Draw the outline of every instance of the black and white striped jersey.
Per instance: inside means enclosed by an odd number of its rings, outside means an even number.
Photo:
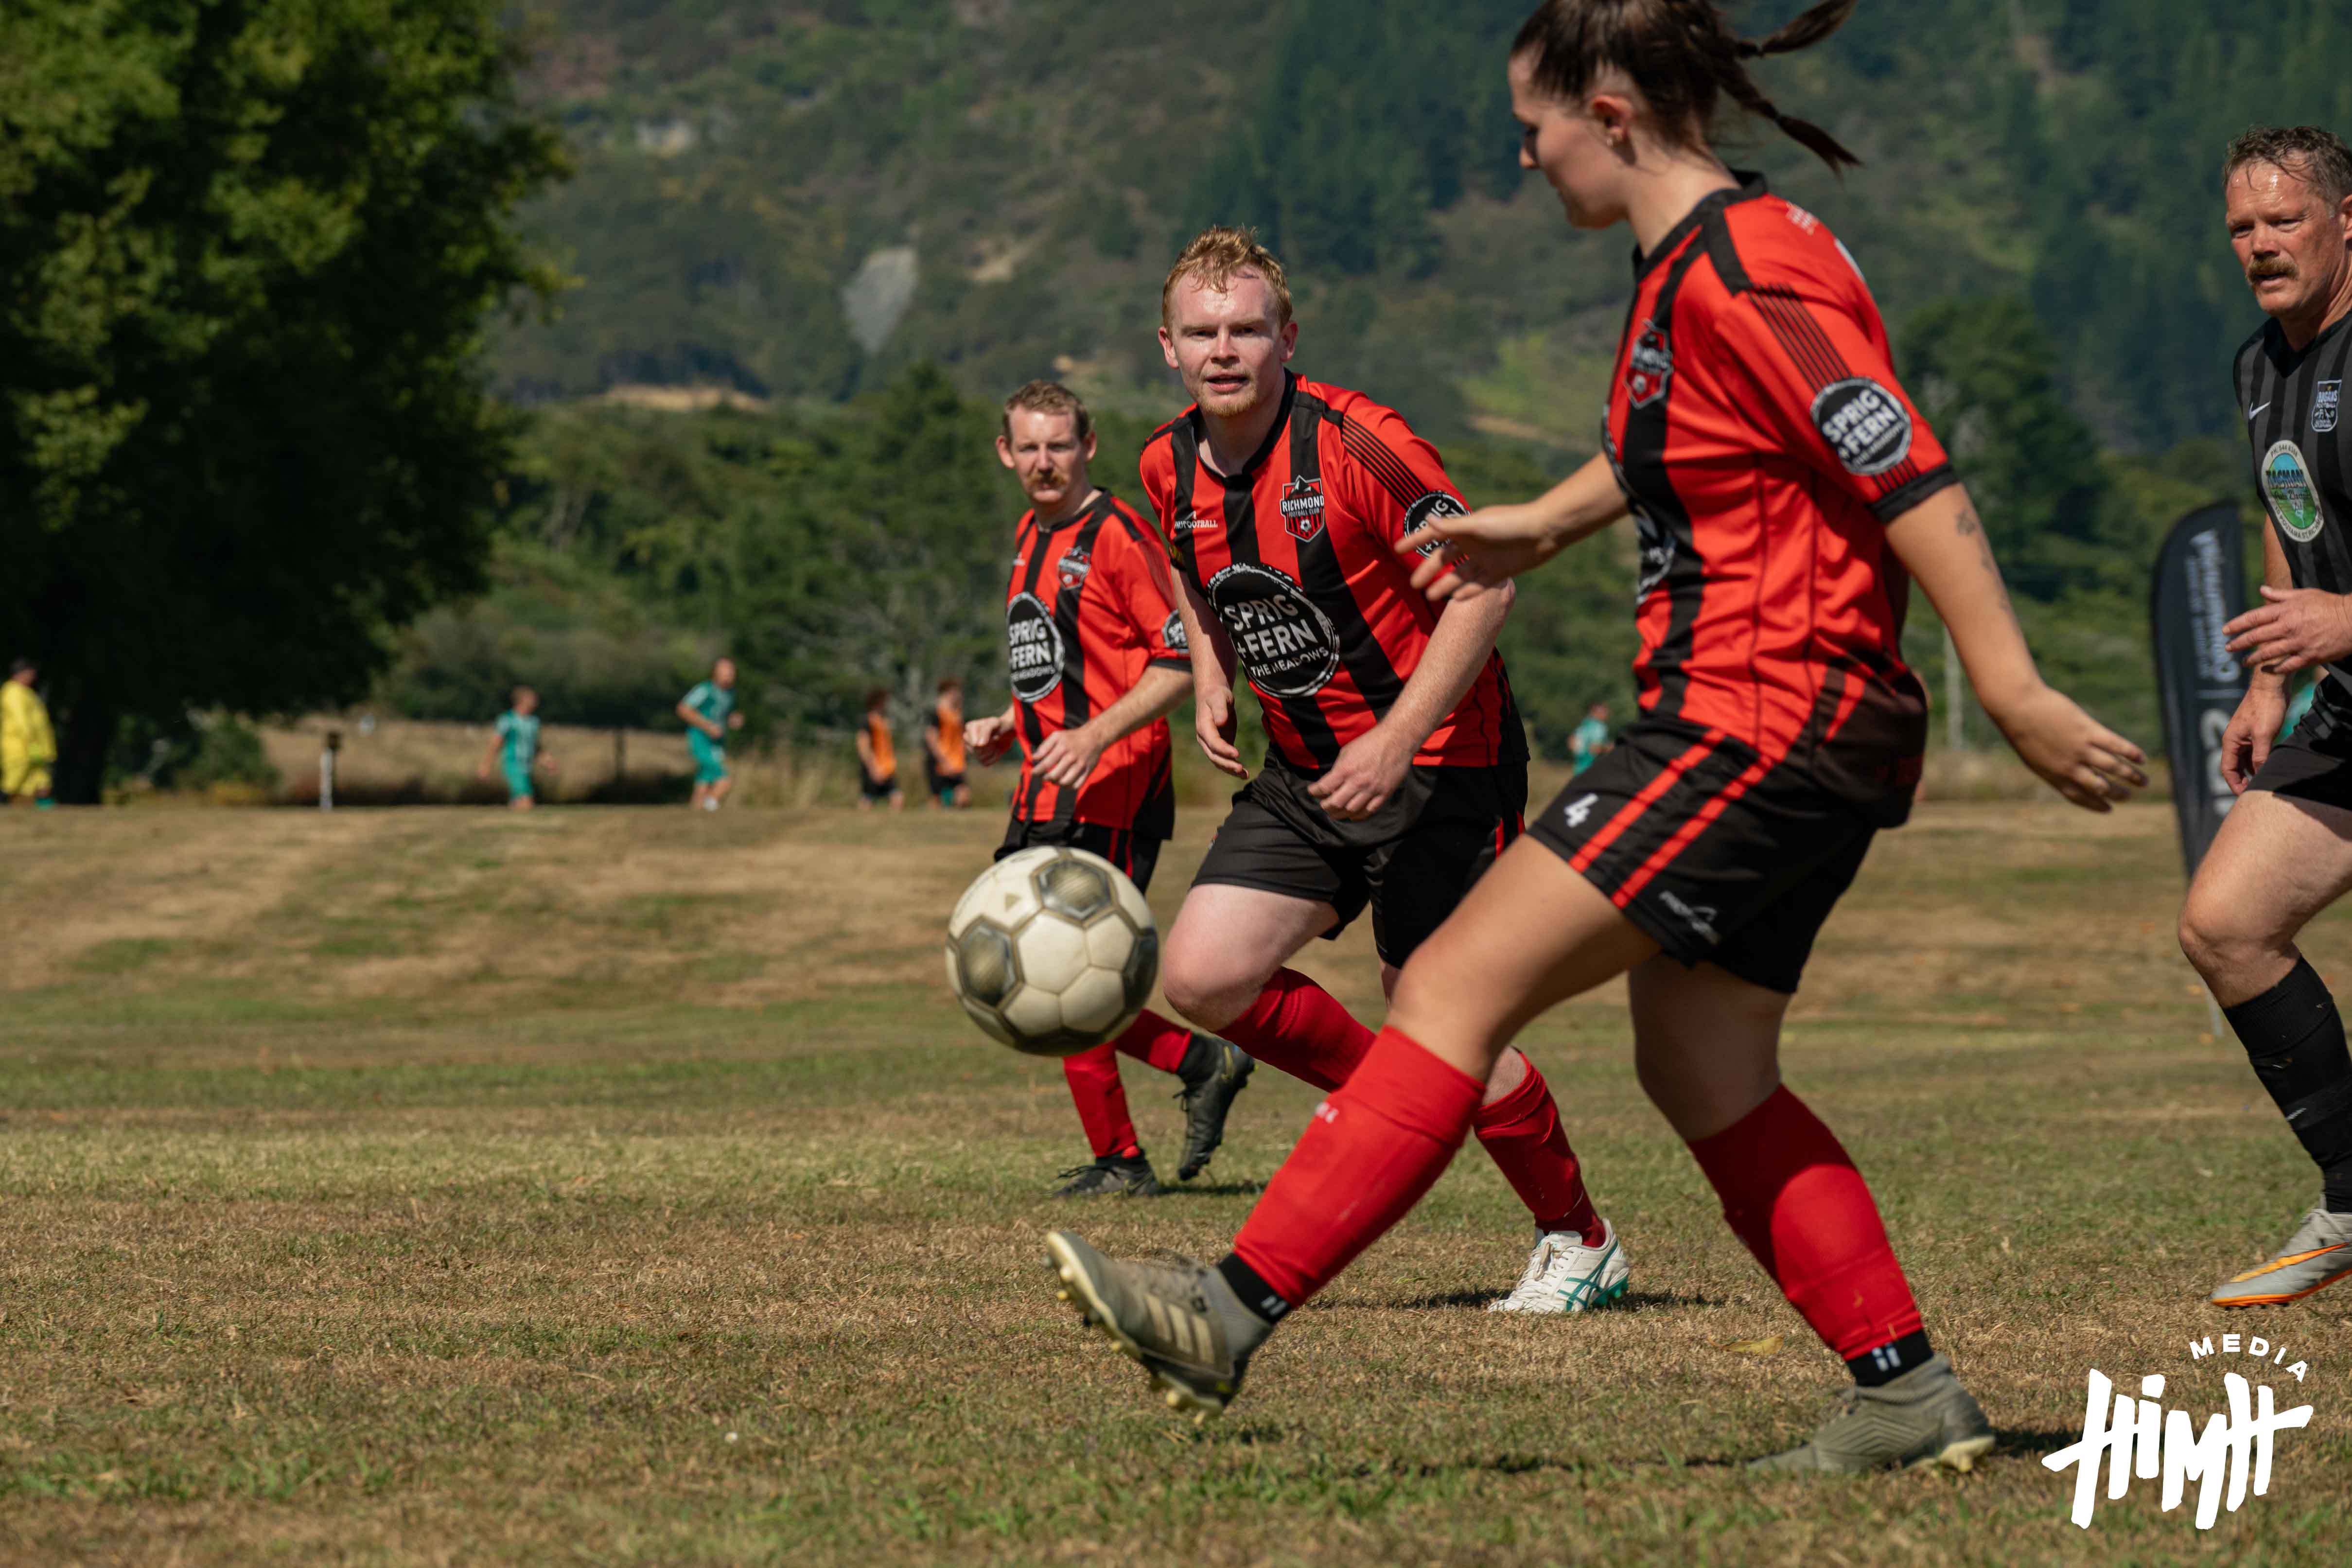
[[[2300,352],[2291,348],[2276,321],[2267,321],[2240,352],[2235,367],[2236,392],[2248,428],[2260,494],[2291,569],[2294,586],[2352,595],[2352,428],[2344,419],[2342,391],[2352,362],[2352,315],[2336,321]]]

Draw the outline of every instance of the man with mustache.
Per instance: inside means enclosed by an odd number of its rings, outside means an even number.
[[[1039,381],[1023,386],[1005,403],[996,450],[1033,504],[1017,524],[1006,611],[1011,702],[1003,711],[966,724],[966,745],[987,766],[1019,742],[1024,754],[1009,830],[997,858],[1040,845],[1069,846],[1103,857],[1147,891],[1161,846],[1172,832],[1174,807],[1169,712],[1190,690],[1189,661],[1162,545],[1134,510],[1088,479],[1097,442],[1084,402],[1061,384]],[[1191,1181],[1221,1143],[1227,1112],[1255,1065],[1241,1049],[1146,1010],[1118,1039],[1064,1059],[1065,1074],[1095,1160],[1067,1172],[1056,1196],[1157,1195],[1161,1189],[1129,1114],[1118,1059],[1121,1052],[1181,1079],[1188,1131],[1178,1179]]]
[[[2251,131],[2231,145],[2226,163],[2226,219],[2238,260],[2268,321],[2238,354],[2235,379],[2266,514],[2264,605],[2229,623],[2230,647],[2253,668],[2252,686],[2222,740],[2222,773],[2239,797],[2189,890],[2179,922],[2180,943],[2224,1010],[2263,1085],[2321,1172],[2323,1196],[2276,1255],[2214,1289],[2210,1300],[2223,1308],[2275,1305],[2305,1298],[2352,1274],[2352,1062],[2335,998],[2295,944],[2303,927],[2352,888],[2352,436],[2341,406],[2352,342],[2352,151],[2331,132],[2305,127]],[[2291,677],[2307,668],[2316,675],[2316,697],[2290,736],[2278,741]]]

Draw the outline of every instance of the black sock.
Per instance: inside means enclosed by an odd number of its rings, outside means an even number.
[[[2247,1052],[2258,1077],[2323,1174],[2326,1208],[2335,1213],[2352,1213],[2352,1053],[2348,1053],[2344,1026],[2333,996],[2306,960],[2298,959],[2295,967],[2273,989],[2224,1011]]]
[[[1927,1363],[1934,1353],[1924,1328],[1848,1360],[1846,1363],[1858,1386],[1879,1387]]]
[[[1228,1254],[1215,1268],[1245,1310],[1270,1326],[1277,1322],[1292,1310],[1292,1304],[1283,1300],[1260,1275],[1235,1254]]]

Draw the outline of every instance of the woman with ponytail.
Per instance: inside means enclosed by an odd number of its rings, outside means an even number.
[[[1632,228],[1636,282],[1610,392],[1602,455],[1537,501],[1430,520],[1396,548],[1426,552],[1413,581],[1436,599],[1476,597],[1631,513],[1640,534],[1638,720],[1535,821],[1404,968],[1383,1030],[1348,1083],[1329,1097],[1222,1262],[1211,1268],[1115,1262],[1066,1234],[1048,1240],[1066,1296],[1149,1370],[1177,1408],[1220,1411],[1274,1323],[1321,1288],[1419,1200],[1461,1145],[1490,1068],[1527,1023],[1557,1003],[1626,975],[1639,1079],[1717,1190],[1732,1229],[1854,1378],[1839,1409],[1808,1443],[1758,1463],[1775,1469],[1854,1471],[1897,1464],[1969,1468],[1995,1442],[1982,1412],[1934,1348],[1867,1186],[1840,1142],[1780,1079],[1780,1026],[1821,926],[1858,870],[1874,835],[1907,816],[1927,736],[1927,697],[1898,648],[1908,582],[1916,577],[1948,626],[1983,706],[2027,764],[2073,803],[2102,812],[2145,781],[2142,752],[2039,679],[1967,491],[1894,374],[1885,326],[1858,269],[1823,223],[1717,159],[1709,134],[1724,100],[1766,120],[1839,170],[1858,161],[1826,130],[1780,111],[1750,78],[1745,62],[1815,44],[1845,20],[1855,0],[1822,3],[1762,41],[1741,41],[1710,0],[1549,0],[1520,30],[1507,68],[1525,167],[1543,173],[1579,229]]]

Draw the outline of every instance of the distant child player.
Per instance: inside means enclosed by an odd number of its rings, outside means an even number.
[[[928,780],[934,803],[944,809],[967,808],[971,801],[967,779],[961,680],[950,676],[940,681],[932,724],[924,731]]]
[[[1612,748],[1611,731],[1609,727],[1610,707],[1606,700],[1595,700],[1590,705],[1586,717],[1570,734],[1570,752],[1573,773],[1581,774]]]
[[[876,688],[867,694],[864,724],[854,740],[861,771],[861,792],[858,809],[870,810],[878,803],[887,802],[892,811],[904,809],[904,795],[898,782],[895,748],[887,711],[889,694],[886,689]]]
[[[535,806],[533,770],[543,763],[550,774],[559,771],[553,760],[540,757],[541,721],[536,715],[539,700],[537,692],[528,685],[517,685],[512,693],[512,708],[497,721],[492,737],[477,771],[478,778],[490,779],[494,764],[499,771],[509,790],[510,808],[529,811]]]
[[[743,717],[735,710],[736,666],[730,658],[717,658],[709,678],[695,686],[677,705],[676,712],[688,725],[688,748],[697,771],[690,805],[698,809],[717,810],[732,786],[724,749],[728,732],[742,728]]]

